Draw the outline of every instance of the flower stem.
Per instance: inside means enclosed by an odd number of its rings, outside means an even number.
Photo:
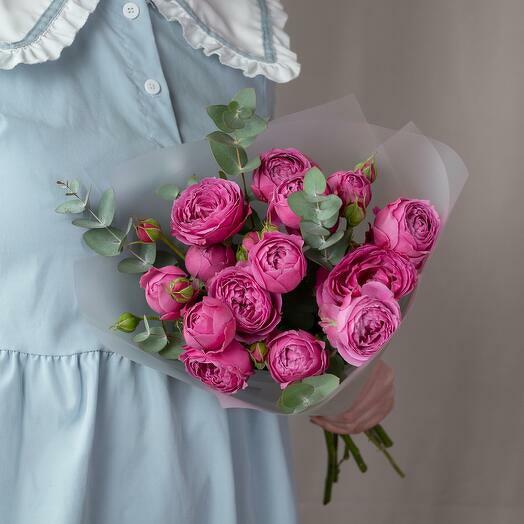
[[[325,430],[324,433],[327,451],[327,471],[325,481],[323,504],[326,505],[331,501],[332,493],[332,488],[336,478],[337,458],[335,439],[334,433]]]
[[[393,446],[393,441],[383,427],[379,424],[373,428],[373,429],[382,442],[384,446],[384,447],[389,448]]]
[[[386,448],[384,444],[379,437],[376,436],[376,433],[371,430],[365,432],[369,439],[381,453],[383,453],[386,458],[390,464],[396,472],[401,478],[405,478],[405,474],[398,465],[393,458]]]
[[[348,435],[342,435],[342,437],[346,446],[346,453],[349,452],[353,457],[360,471],[364,474],[367,470],[367,466],[363,459],[359,449],[356,445],[352,438]]]
[[[161,234],[160,239],[163,243],[167,245],[177,256],[183,263],[185,259],[185,255],[183,251],[179,248],[168,238],[163,234]]]

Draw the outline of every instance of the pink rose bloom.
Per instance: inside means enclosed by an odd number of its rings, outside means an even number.
[[[360,171],[338,171],[328,177],[327,182],[330,191],[340,197],[343,202],[343,208],[353,203],[357,203],[362,209],[366,209],[371,199],[371,181]]]
[[[348,296],[333,318],[321,317],[321,325],[332,346],[336,348],[343,359],[350,364],[358,367],[367,361],[376,353],[381,350],[390,339],[400,324],[401,316],[400,308],[391,291],[380,282],[369,282],[362,287],[362,294],[356,297]]]
[[[145,290],[145,298],[150,308],[161,315],[161,320],[177,320],[181,315],[182,309],[197,296],[198,290],[194,289],[187,275],[183,270],[176,266],[167,266],[160,268],[151,267],[140,279],[140,287]]]
[[[171,234],[184,244],[206,246],[220,243],[237,233],[242,227],[251,210],[249,206],[245,201],[239,185],[234,182],[217,178],[207,178],[185,189],[180,196],[173,204],[171,215]]]
[[[296,288],[305,276],[307,269],[307,263],[302,248],[304,241],[300,236],[277,232],[264,233],[263,238],[249,251],[249,261],[253,275],[256,279],[266,290],[276,293],[287,293]]]
[[[206,282],[218,272],[227,267],[234,265],[236,261],[235,253],[231,247],[219,244],[202,247],[200,246],[191,246],[188,250],[185,257],[185,265],[188,272],[194,277]]]
[[[328,354],[325,348],[325,343],[317,339],[311,334],[302,330],[289,330],[278,334],[269,341],[266,362],[269,371],[274,380],[284,388],[290,383],[298,381],[308,377],[323,374],[328,366]]]
[[[220,353],[207,353],[200,349],[188,347],[180,357],[180,360],[185,363],[186,372],[214,390],[227,394],[232,394],[247,387],[247,381],[253,373],[253,365],[248,352],[240,343],[234,341]]]
[[[208,294],[225,303],[232,311],[237,323],[237,339],[247,343],[252,343],[263,339],[275,329],[281,319],[282,299],[280,294],[272,293],[263,288],[257,281],[249,265],[240,263],[236,266],[224,269],[208,282]]]
[[[192,347],[201,349],[206,352],[221,352],[233,341],[236,330],[236,322],[231,311],[225,304],[214,298],[205,296],[202,301],[195,304],[188,309],[184,316],[183,333],[184,338],[187,345]]]
[[[252,189],[257,199],[265,202],[269,202],[276,186],[282,182],[291,178],[297,175],[303,175],[309,169],[316,165],[302,153],[296,149],[291,148],[285,149],[273,149],[261,155],[261,164],[253,173]]]
[[[414,266],[406,257],[393,251],[380,248],[373,245],[365,244],[347,254],[333,269],[327,276],[322,285],[317,287],[317,302],[320,309],[325,309],[330,303],[340,307],[345,299],[351,295],[357,296],[361,294],[363,285],[371,281],[381,282],[393,292],[395,298],[398,299],[412,291],[416,287],[418,275]]]
[[[435,244],[440,228],[440,218],[436,210],[429,201],[422,200],[398,199],[377,212],[374,223],[372,233],[374,243],[378,246],[394,250],[405,255],[415,264],[416,268],[420,269]]]
[[[267,212],[269,220],[276,224],[282,224],[291,229],[296,230],[300,229],[300,224],[301,218],[292,211],[288,204],[287,199],[289,195],[295,192],[303,190],[304,173],[292,177],[283,181],[274,189]]]

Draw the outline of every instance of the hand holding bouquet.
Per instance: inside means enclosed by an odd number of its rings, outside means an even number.
[[[381,184],[374,157],[326,177],[312,157],[294,148],[276,147],[250,160],[246,149],[267,127],[266,121],[257,115],[254,90],[241,90],[229,104],[208,107],[208,112],[218,129],[207,137],[219,169],[217,177],[189,178],[185,190],[170,184],[161,187],[156,194],[172,202],[169,235],[162,228],[157,218],[130,219],[126,229],[114,227],[115,195],[112,189],[105,190],[96,209],[90,205],[89,196],[80,196],[80,182],[58,182],[71,198],[57,208],[57,212],[83,214],[72,223],[86,229],[84,240],[98,255],[111,256],[129,253],[117,266],[121,272],[140,275],[139,283],[151,312],[123,313],[113,327],[129,334],[144,326],[132,339],[143,351],[182,362],[188,375],[216,392],[231,395],[246,389],[257,374],[269,376],[282,390],[277,406],[282,413],[295,414],[329,397],[352,370],[366,363],[384,348],[400,324],[402,316],[400,302],[416,288],[418,276],[437,239],[441,225],[438,212],[429,201],[401,196],[381,209],[374,209],[374,217],[366,233],[359,234],[369,213],[374,184]],[[326,431],[329,462],[324,502],[329,502],[332,483],[336,481],[340,464],[337,451],[338,437]],[[379,425],[366,433],[369,439],[395,465],[387,450],[393,442]],[[362,472],[367,468],[352,438],[345,435],[343,460],[352,456]]]

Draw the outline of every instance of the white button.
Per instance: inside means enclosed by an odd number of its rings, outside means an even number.
[[[127,2],[123,7],[123,13],[125,17],[132,20],[137,18],[138,17],[140,13],[140,9],[138,5],[132,2]]]
[[[161,89],[159,82],[153,79],[149,79],[145,81],[144,87],[147,93],[151,95],[156,95],[160,93]]]

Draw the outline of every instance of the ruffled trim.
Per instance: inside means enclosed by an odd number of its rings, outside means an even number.
[[[0,69],[11,69],[20,63],[27,64],[36,64],[59,58],[63,49],[71,45],[76,35],[86,22],[89,16],[95,9],[100,0],[67,0],[43,30],[33,39],[25,39],[18,43],[14,43],[0,48]]]
[[[290,48],[290,40],[284,29],[288,17],[279,0],[265,0],[266,13],[261,13],[267,17],[267,27],[261,27],[261,40],[268,49],[264,49],[266,56],[255,56],[236,48],[219,35],[213,32],[211,27],[207,31],[205,24],[199,22],[192,13],[175,0],[153,0],[160,13],[170,21],[176,21],[181,24],[184,37],[188,44],[195,49],[202,49],[206,56],[216,54],[223,65],[242,70],[245,76],[251,78],[260,74],[275,82],[284,83],[296,78],[300,73],[300,65],[297,61],[297,56]]]

